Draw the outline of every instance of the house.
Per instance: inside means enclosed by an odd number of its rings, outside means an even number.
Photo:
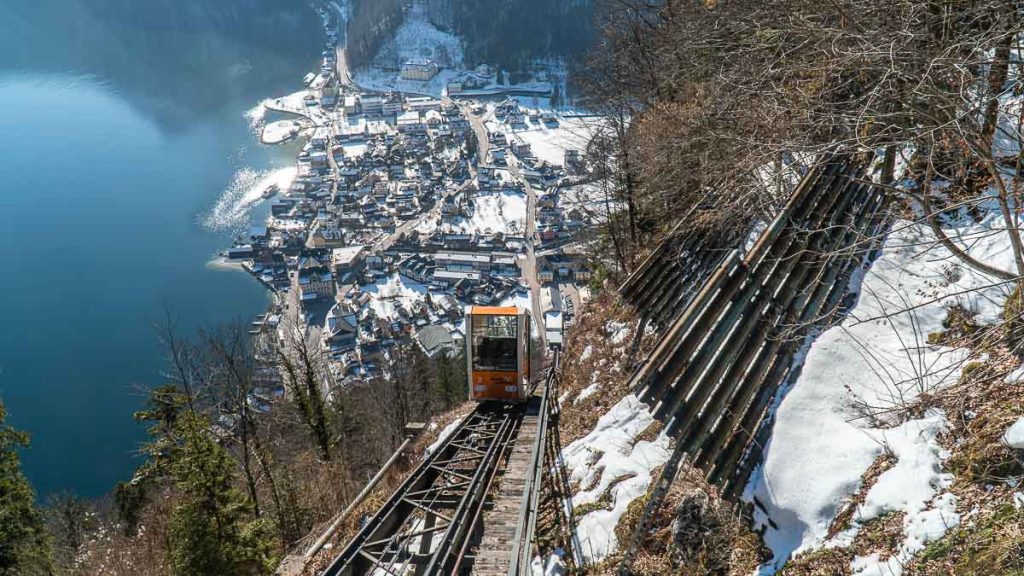
[[[254,258],[255,253],[252,245],[245,244],[247,245],[237,245],[229,249],[227,252],[228,259],[233,260],[245,260]]]
[[[448,330],[440,326],[431,325],[423,328],[416,332],[415,339],[417,343],[427,356],[429,358],[434,358],[440,355],[450,356],[454,354],[456,350],[455,342]]]
[[[361,96],[359,103],[361,109],[364,114],[368,115],[378,116],[383,114],[383,110],[384,96],[377,94],[366,94]]]
[[[440,111],[442,108],[442,104],[440,100],[429,97],[411,97],[406,100],[406,108],[411,111],[415,111],[423,113],[430,111]]]
[[[404,276],[418,283],[426,283],[432,279],[435,270],[435,265],[426,257],[418,254],[414,254],[399,263],[399,273]]]
[[[296,275],[300,300],[305,301],[315,300],[323,298],[333,298],[334,292],[333,278],[330,269],[315,257],[307,256],[300,261]]]
[[[350,246],[333,249],[331,253],[331,266],[336,278],[341,282],[348,283],[346,279],[350,274],[355,274],[361,271],[364,265],[364,256],[367,249],[366,245],[353,245]]]
[[[511,143],[511,149],[512,153],[518,157],[523,158],[532,157],[532,149],[530,144],[525,142],[519,141],[518,140]]]
[[[426,130],[426,126],[421,121],[419,112],[414,111],[410,111],[402,114],[397,117],[396,124],[400,133],[408,133],[423,132]]]
[[[347,306],[341,303],[337,303],[331,308],[326,318],[322,335],[323,349],[334,355],[356,349],[358,336],[358,323],[355,313]]]
[[[504,275],[517,276],[521,273],[515,255],[508,253],[491,253],[491,273]]]
[[[467,284],[476,284],[480,282],[481,278],[481,274],[477,272],[449,271],[450,270],[437,270],[434,272],[432,285],[444,287],[454,287],[460,283]]]
[[[389,94],[383,101],[381,105],[381,115],[386,116],[396,116],[402,113],[403,109],[403,102],[401,97],[396,94]]]
[[[400,78],[404,80],[421,81],[428,81],[438,74],[439,70],[437,63],[430,59],[420,58],[414,58],[407,61],[402,65],[400,73]]]
[[[359,111],[359,100],[357,96],[353,94],[349,94],[344,97],[343,106],[345,114],[349,116],[357,114]]]
[[[330,249],[344,245],[345,239],[345,235],[343,230],[335,226],[328,224],[323,224],[318,221],[310,233],[306,243],[306,249],[319,250]]]
[[[451,271],[475,271],[486,272],[490,270],[491,266],[491,255],[483,253],[439,251],[435,255],[435,261],[438,267]]]
[[[552,282],[554,279],[554,272],[551,268],[544,267],[539,270],[537,274],[539,282],[544,283]]]

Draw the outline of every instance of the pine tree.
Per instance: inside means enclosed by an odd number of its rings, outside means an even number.
[[[28,436],[4,424],[6,413],[4,405],[0,402],[0,576],[38,576],[52,574],[51,547],[44,526],[43,517],[36,505],[34,491],[22,472],[18,450],[28,446]]]
[[[169,555],[174,574],[178,576],[202,576],[212,574],[228,576],[266,574],[272,570],[272,547],[269,527],[264,521],[253,518],[251,504],[236,486],[234,463],[225,449],[219,445],[205,420],[197,415],[185,414],[180,416],[176,429],[180,443],[170,458],[169,467],[181,500],[172,513],[169,529]]]

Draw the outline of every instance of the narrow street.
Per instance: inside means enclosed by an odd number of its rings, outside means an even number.
[[[520,257],[522,278],[526,282],[531,294],[532,315],[535,321],[537,333],[543,348],[547,345],[545,332],[543,328],[544,317],[541,302],[541,286],[537,273],[537,263],[534,244],[536,233],[536,205],[537,195],[530,183],[526,181],[518,167],[518,159],[510,154],[511,161],[506,169],[517,180],[523,184],[527,197],[525,236],[526,253]],[[486,116],[478,116],[472,113],[470,107],[462,102],[457,102],[463,113],[469,120],[471,126],[477,138],[479,159],[482,165],[490,148],[489,133],[484,123]]]

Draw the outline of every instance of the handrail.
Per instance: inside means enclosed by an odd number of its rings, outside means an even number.
[[[531,563],[532,544],[535,534],[539,498],[542,486],[544,462],[544,449],[547,433],[547,421],[550,394],[558,377],[559,359],[558,352],[554,351],[554,360],[547,376],[539,410],[538,434],[534,443],[531,464],[531,471],[523,497],[513,542],[513,554],[508,572],[508,576],[519,576],[529,574]]]

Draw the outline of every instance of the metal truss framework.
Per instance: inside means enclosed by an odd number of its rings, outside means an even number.
[[[446,439],[392,495],[380,510],[364,524],[360,531],[324,572],[324,576],[351,576],[371,573],[382,575],[430,575],[456,573],[463,564],[472,535],[470,529],[478,524],[491,485],[509,448],[514,442],[522,417],[521,407],[501,405],[481,405]]]

